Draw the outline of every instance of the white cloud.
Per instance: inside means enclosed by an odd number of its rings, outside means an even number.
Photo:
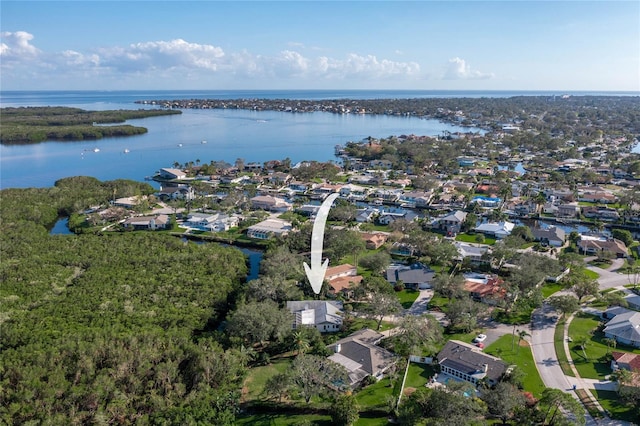
[[[476,70],[472,70],[465,60],[458,57],[456,57],[449,60],[443,79],[452,80],[460,80],[483,79],[489,79],[494,77],[494,73],[484,73]]]
[[[1,41],[0,46],[0,56],[3,62],[6,61],[20,61],[35,58],[40,52],[37,48],[30,43],[34,36],[28,32],[22,31],[15,32],[0,32],[0,37]]]
[[[364,79],[390,79],[403,80],[420,78],[420,65],[415,62],[400,62],[369,55],[352,53],[340,58],[325,56],[305,56],[300,49],[291,48],[272,55],[255,54],[248,51],[226,52],[220,47],[209,44],[190,43],[182,39],[140,42],[124,46],[105,47],[85,52],[66,50],[59,52],[43,53],[30,43],[34,36],[26,32],[21,31],[13,33],[2,33],[0,52],[2,56],[2,67],[6,72],[4,76],[5,81],[24,80],[28,77],[19,70],[29,69],[30,77],[46,69],[50,81],[54,71],[60,78],[72,81],[75,76],[86,78],[97,77],[121,80],[132,78],[143,78],[149,81],[172,80],[183,77],[203,81],[218,81],[242,78],[258,81],[266,79],[298,79],[302,81]],[[8,65],[8,58],[12,59],[15,66]],[[30,60],[37,57],[37,62]]]

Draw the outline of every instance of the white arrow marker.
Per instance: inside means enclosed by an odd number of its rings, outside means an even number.
[[[324,231],[325,226],[329,211],[333,202],[340,194],[334,193],[327,197],[320,207],[314,222],[312,233],[311,250],[311,267],[304,261],[305,272],[314,292],[319,295],[321,289],[328,263],[328,259],[321,263],[322,258]]]

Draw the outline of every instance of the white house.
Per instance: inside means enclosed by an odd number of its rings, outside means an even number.
[[[274,236],[280,236],[288,234],[292,229],[292,225],[290,222],[275,218],[273,219],[268,219],[257,224],[250,226],[247,230],[247,236],[252,238],[261,239],[268,239]]]
[[[515,226],[515,224],[508,221],[498,222],[499,223],[493,222],[483,223],[475,228],[475,231],[490,236],[497,238],[504,238],[510,234]]]
[[[183,224],[184,227],[193,228],[205,231],[216,232],[225,231],[238,226],[239,222],[239,218],[236,216],[230,216],[220,213],[190,213]]]
[[[285,200],[284,199],[267,195],[262,196],[257,196],[250,199],[252,208],[257,209],[265,210],[275,212],[283,212],[288,211],[292,209],[292,205]]]
[[[293,328],[308,327],[314,327],[322,333],[329,332],[335,332],[339,331],[342,324],[342,319],[341,312],[343,308],[342,302],[338,301],[304,300],[306,301],[287,301],[287,307],[294,315],[294,319]]]

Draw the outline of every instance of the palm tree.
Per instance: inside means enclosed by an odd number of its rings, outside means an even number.
[[[588,361],[588,358],[586,354],[586,347],[589,341],[589,339],[587,336],[583,336],[579,338],[577,342],[577,345],[581,348],[584,359]]]
[[[310,348],[310,344],[307,338],[306,333],[302,330],[296,330],[293,334],[294,346],[298,355],[303,354]]]
[[[518,346],[517,353],[519,353],[520,347],[520,342],[526,338],[527,336],[531,337],[531,335],[525,330],[518,330]]]
[[[609,354],[611,350],[611,349],[615,349],[617,345],[617,341],[613,338],[604,338],[603,341],[607,346],[607,354]]]

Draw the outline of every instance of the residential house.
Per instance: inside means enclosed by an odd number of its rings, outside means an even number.
[[[327,183],[322,184],[317,186],[313,188],[311,192],[310,198],[323,200],[331,194],[335,193],[339,193],[343,185],[337,184],[335,185]]]
[[[304,194],[310,189],[311,185],[307,183],[299,181],[293,181],[289,183],[288,188],[290,190],[294,193],[297,194]]]
[[[404,192],[399,198],[399,202],[413,207],[420,208],[427,208],[433,196],[433,191],[410,191],[408,192]]]
[[[290,174],[282,172],[276,172],[269,174],[267,177],[268,181],[273,185],[285,185],[289,183],[292,178]]]
[[[498,238],[498,239],[503,238],[511,234],[512,231],[516,224],[506,221],[502,222],[490,222],[484,223],[474,228],[476,232],[484,234],[488,236]]]
[[[607,323],[603,331],[606,337],[615,339],[619,343],[635,347],[640,347],[640,312],[631,311],[633,312],[624,313],[617,315]]]
[[[385,275],[386,279],[391,285],[395,285],[399,281],[404,282],[405,287],[417,289],[428,289],[432,287],[432,283],[435,276],[435,272],[427,266],[421,263],[417,262],[410,265],[396,264],[392,265],[386,270]]]
[[[374,232],[372,233],[362,233],[360,234],[365,243],[366,248],[370,250],[374,250],[379,248],[387,241],[389,234],[382,232]]]
[[[379,210],[374,208],[368,207],[361,209],[357,209],[356,222],[361,223],[365,223],[372,222],[379,212]]]
[[[346,184],[340,188],[339,192],[341,197],[357,201],[362,201],[366,199],[369,193],[369,189],[358,185],[352,184]]]
[[[580,213],[581,209],[577,202],[567,203],[557,204],[557,208],[556,217],[567,218],[573,218],[577,217]]]
[[[283,212],[288,211],[292,209],[292,204],[281,198],[276,197],[268,195],[261,195],[251,198],[250,201],[253,209],[264,210],[275,212]]]
[[[128,209],[132,209],[139,205],[143,201],[147,199],[147,196],[134,196],[132,197],[127,197],[119,198],[113,201],[112,205],[119,207],[123,207]]]
[[[612,370],[625,369],[629,371],[634,371],[640,373],[640,354],[627,353],[627,352],[612,351],[612,357],[611,366]]]
[[[292,229],[291,223],[280,219],[272,218],[251,226],[247,230],[247,236],[251,238],[262,239],[268,239],[274,236],[282,236],[288,234]]]
[[[357,269],[355,266],[348,264],[343,264],[327,268],[325,275],[325,280],[328,282],[332,292],[337,295],[341,293],[347,297],[351,296],[353,286],[358,284],[362,281],[363,277],[357,274]]]
[[[592,218],[599,219],[605,221],[614,221],[619,220],[620,216],[617,210],[612,208],[593,206],[583,206],[582,209],[582,214],[587,218]]]
[[[472,204],[476,204],[485,209],[492,209],[499,208],[502,202],[502,199],[498,197],[474,196],[470,201]]]
[[[190,213],[184,221],[183,226],[188,228],[192,228],[212,232],[222,232],[238,226],[240,220],[238,216],[231,216],[220,213]]]
[[[640,311],[640,295],[633,293],[631,293],[624,297],[624,299],[628,304],[629,308]]]
[[[186,174],[185,172],[179,169],[173,168],[161,168],[159,171],[158,175],[161,179],[174,180],[178,180],[185,179],[187,175]]]
[[[169,216],[164,214],[154,216],[137,216],[126,219],[123,223],[123,227],[126,229],[139,230],[156,230],[165,229],[169,228],[171,224]]]
[[[456,210],[456,211],[445,216],[440,217],[435,219],[432,223],[432,227],[442,231],[449,235],[453,236],[461,231],[461,228],[467,216],[466,212],[460,210]]]
[[[366,377],[371,376],[380,380],[388,370],[394,366],[397,361],[396,355],[377,345],[384,336],[380,333],[367,328],[365,328],[354,333],[328,346],[333,354],[327,358],[330,360],[345,367],[347,371],[349,379],[349,385],[353,388],[357,388]]]
[[[464,288],[474,300],[491,305],[495,305],[501,300],[503,300],[507,293],[505,288],[503,286],[503,280],[496,276],[492,276],[474,273],[464,274]]]
[[[314,327],[322,333],[339,331],[342,325],[342,317],[341,315],[343,308],[342,302],[338,301],[304,300],[306,301],[287,301],[286,307],[294,316],[293,328],[296,329],[303,327]]]
[[[378,222],[382,225],[388,225],[399,220],[404,220],[410,222],[417,218],[419,216],[415,212],[408,210],[400,212],[382,212],[378,218]]]
[[[471,263],[476,265],[485,264],[489,261],[485,259],[485,254],[490,251],[489,246],[482,244],[475,244],[457,241],[453,243],[458,252],[457,260],[462,261],[466,259]]]
[[[531,230],[535,241],[539,242],[543,245],[547,245],[553,247],[561,247],[565,244],[566,240],[566,234],[564,230],[558,227],[554,226],[550,226],[549,228],[532,228]]]
[[[301,215],[308,217],[312,217],[316,216],[320,208],[320,205],[315,205],[305,204],[295,209],[295,212]]]
[[[507,364],[498,358],[485,353],[479,348],[467,343],[456,340],[450,340],[445,345],[436,358],[442,373],[446,374],[471,383],[477,385],[482,381],[486,382],[490,385],[496,385],[507,371]]]
[[[601,313],[601,317],[606,321],[612,319],[616,316],[625,313],[629,313],[634,311],[621,306],[612,306]]]
[[[160,191],[157,192],[156,195],[159,199],[165,201],[178,199],[188,201],[195,199],[195,192],[191,186],[173,186],[171,187],[161,187]]]
[[[394,255],[401,256],[413,256],[415,252],[415,247],[411,246],[413,245],[397,242],[396,242],[392,244],[392,245],[390,253]]]
[[[617,197],[613,194],[609,192],[603,191],[585,191],[578,195],[578,201],[598,203],[605,204],[612,204],[617,202]]]
[[[596,255],[600,252],[607,251],[612,252],[618,258],[626,258],[628,255],[628,250],[624,242],[614,238],[604,238],[581,235],[581,239],[577,242],[578,250],[585,254]]]

